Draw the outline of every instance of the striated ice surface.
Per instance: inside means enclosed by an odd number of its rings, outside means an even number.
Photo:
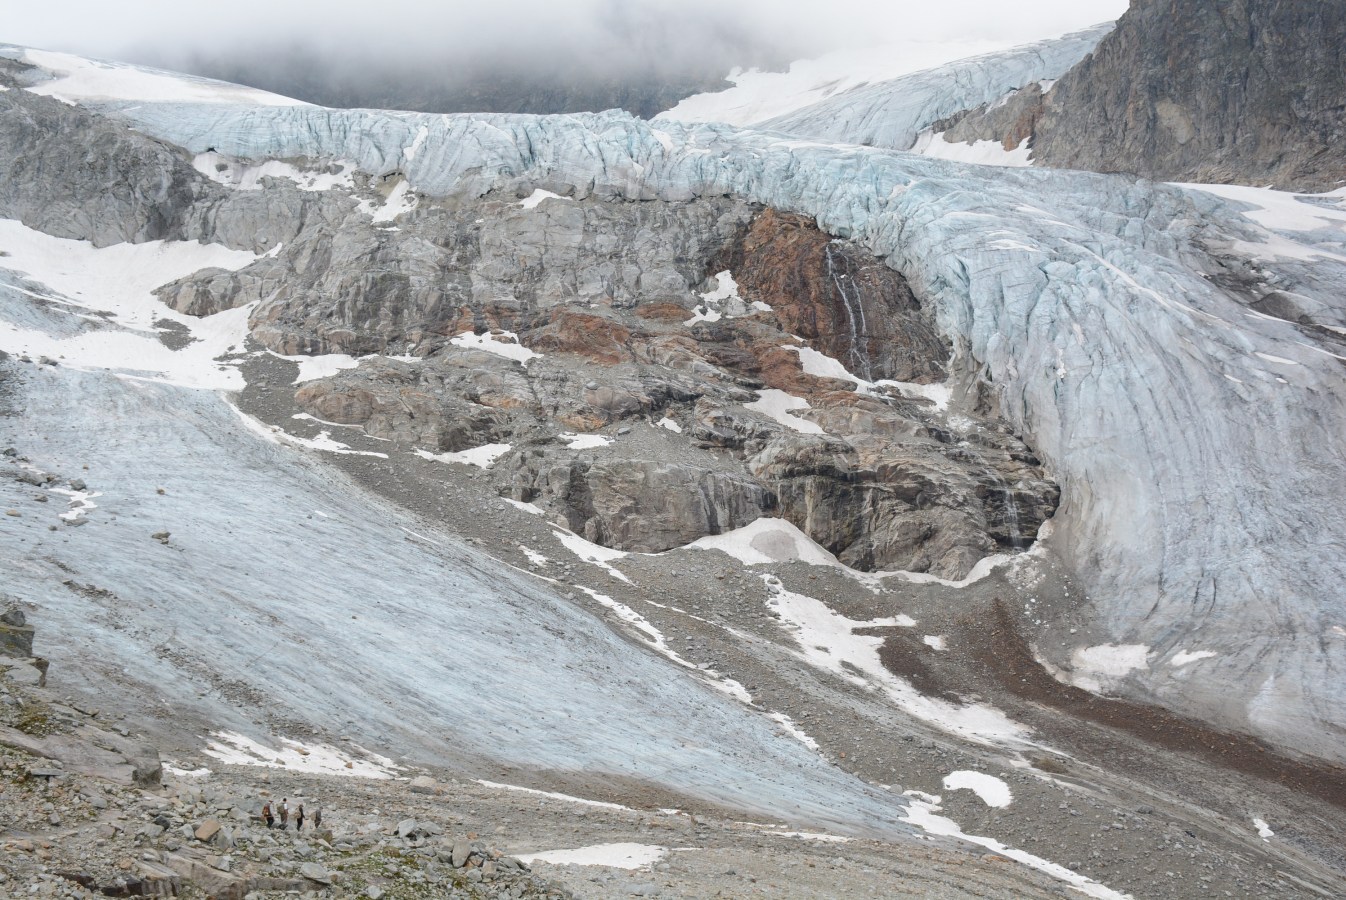
[[[754,127],[774,130],[806,138],[906,150],[915,145],[918,135],[932,124],[961,111],[996,102],[1010,92],[1035,82],[1057,79],[1087,55],[1115,26],[1110,22],[1080,32],[975,57],[889,80],[851,89],[792,112],[756,123]]]
[[[349,160],[371,174],[403,173],[414,191],[430,198],[544,190],[564,196],[673,201],[726,193],[815,217],[821,228],[863,244],[905,275],[955,344],[955,369],[980,370],[996,384],[1004,413],[1048,462],[1064,491],[1052,545],[1088,595],[1071,614],[1085,631],[1075,639],[1046,621],[1039,651],[1054,664],[1069,669],[1071,651],[1093,645],[1145,645],[1157,660],[1190,646],[1221,648],[1200,667],[1147,666],[1127,673],[1114,688],[1229,727],[1248,729],[1307,753],[1346,760],[1346,599],[1346,447],[1341,439],[1346,403],[1343,231],[1330,216],[1313,228],[1272,232],[1253,218],[1258,208],[1237,198],[1107,176],[1028,169],[988,169],[879,149],[806,141],[712,125],[652,124],[614,113],[557,117],[469,116],[159,103],[121,109],[134,126],[196,154],[209,150],[246,160],[288,159]],[[1279,318],[1249,307],[1253,294],[1270,290],[1307,314]],[[1339,209],[1339,198],[1309,200]]]
[[[2,440],[29,449],[40,470],[80,474],[102,493],[86,525],[52,532],[36,515],[13,519],[0,533],[7,587],[42,607],[44,652],[56,659],[79,659],[94,691],[134,698],[149,714],[202,715],[199,729],[258,736],[259,720],[284,735],[285,722],[305,722],[397,758],[462,766],[463,754],[500,765],[636,779],[746,811],[853,833],[896,835],[907,802],[839,771],[794,739],[777,735],[775,725],[625,640],[534,578],[469,549],[403,510],[369,496],[331,469],[278,442],[262,441],[220,394],[59,366],[41,369],[27,379],[25,415],[0,418]],[[7,320],[23,299],[0,289],[0,316]],[[21,485],[7,480],[0,487],[5,504],[17,504]],[[149,536],[161,530],[172,535],[163,546]],[[53,684],[72,676],[56,664]],[[191,730],[191,722],[175,721],[173,731]]]

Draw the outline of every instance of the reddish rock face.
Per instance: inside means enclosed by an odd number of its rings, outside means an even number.
[[[804,338],[815,349],[842,362],[854,374],[867,380],[890,379],[922,383],[943,380],[948,351],[900,273],[821,232],[809,219],[766,208],[722,255],[717,264],[733,272],[745,302],[759,301],[771,306],[784,331]]]
[[[545,324],[528,330],[526,343],[529,348],[542,353],[562,352],[578,355],[590,362],[602,365],[612,365],[632,359],[633,334],[630,329],[608,318],[579,312],[563,307],[557,307],[552,310]]]

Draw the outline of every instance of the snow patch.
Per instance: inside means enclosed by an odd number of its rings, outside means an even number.
[[[562,545],[583,561],[602,568],[611,576],[629,584],[630,580],[626,575],[610,565],[611,561],[623,558],[627,555],[624,551],[616,550],[595,544],[571,532],[554,529],[553,534]]]
[[[477,779],[477,783],[490,788],[519,792],[582,805],[624,811],[630,808],[619,804],[581,798],[566,794],[539,790],[513,785]]]
[[[1255,351],[1254,355],[1266,361],[1277,364],[1295,366],[1301,365],[1293,360],[1257,351]]]
[[[825,433],[823,429],[815,423],[792,415],[791,411],[811,408],[809,403],[802,398],[796,397],[778,389],[766,389],[758,392],[759,399],[751,403],[742,404],[744,408],[760,413],[787,427],[800,433],[821,435]]]
[[[983,773],[966,770],[958,770],[944,777],[943,784],[946,790],[957,790],[964,789],[973,791],[988,807],[1003,808],[1009,806],[1012,801],[1012,793],[1006,782],[999,778]]]
[[[384,780],[393,778],[401,770],[392,760],[352,745],[361,755],[353,756],[340,749],[326,745],[305,743],[286,738],[280,738],[280,747],[274,749],[235,732],[215,732],[202,752],[227,764],[261,766],[315,774],[331,774]]]
[[[940,651],[944,651],[948,648],[945,636],[924,635],[923,639],[923,643],[935,650]]]
[[[657,426],[675,433],[682,433],[682,428],[677,422],[667,417],[663,417],[657,424]]]
[[[538,188],[533,191],[528,197],[520,201],[518,205],[525,209],[534,209],[544,201],[550,199],[569,201],[569,199],[558,194]]]
[[[778,723],[786,734],[800,742],[815,752],[819,750],[819,744],[805,732],[786,714],[779,712],[768,713],[768,718]]]
[[[539,566],[544,566],[549,564],[550,560],[542,554],[522,544],[518,544],[519,548],[529,560],[532,565]]]
[[[416,449],[414,454],[424,459],[444,463],[454,463],[475,466],[484,469],[489,469],[500,457],[512,450],[512,444],[487,444],[463,451],[434,454],[422,449]]]
[[[231,405],[243,425],[254,434],[271,443],[344,455],[356,455],[387,459],[389,454],[379,452],[355,450],[345,444],[332,439],[329,431],[322,430],[317,437],[311,439],[292,435],[276,425],[269,425]]]
[[[934,158],[979,165],[1006,167],[1027,167],[1032,165],[1029,139],[1025,138],[1017,147],[1011,150],[1005,149],[1001,142],[992,140],[980,140],[973,142],[951,142],[946,139],[943,132],[934,132],[927,130],[919,135],[910,152]]]
[[[662,632],[647,619],[630,607],[592,589],[582,586],[576,587],[615,614],[620,620],[646,636],[653,650],[682,667],[706,676],[705,683],[745,705],[752,705],[752,697],[740,683],[724,675],[708,665],[698,665],[687,660],[669,646]]]
[[[508,498],[502,498],[507,503],[519,510],[532,515],[544,515],[544,511],[539,507],[534,504],[515,500]]]
[[[531,360],[542,356],[519,343],[517,334],[513,332],[503,331],[498,334],[486,332],[479,335],[468,330],[450,340],[451,344],[460,348],[481,350],[516,362],[526,367]]]
[[[429,128],[425,125],[421,125],[418,129],[417,133],[412,143],[403,150],[403,156],[408,162],[413,160],[429,135]]]
[[[1006,43],[987,41],[930,41],[912,40],[873,47],[838,51],[815,58],[793,61],[785,72],[734,69],[725,78],[735,86],[722,91],[697,94],[684,99],[671,109],[656,116],[654,121],[715,122],[741,126],[759,123],[803,108],[856,87],[887,80],[968,57],[1005,48]]]
[[[1069,681],[1079,687],[1094,693],[1100,693],[1133,671],[1148,668],[1149,646],[1136,644],[1132,645],[1103,645],[1074,649],[1071,658],[1072,671],[1068,675]]]
[[[802,560],[806,564],[846,569],[836,558],[787,520],[763,517],[732,531],[701,538],[687,545],[687,549],[718,550],[748,565],[764,565]]]
[[[1268,841],[1268,839],[1275,836],[1275,832],[1271,829],[1266,821],[1260,818],[1253,818],[1252,822],[1256,828],[1258,834],[1264,841]]]
[[[390,223],[403,214],[414,210],[417,205],[417,198],[411,191],[411,185],[407,180],[401,180],[393,187],[381,205],[372,200],[361,200],[359,207],[362,212],[370,216],[374,223]]]
[[[81,101],[113,101],[170,102],[267,106],[310,106],[302,101],[263,91],[228,83],[149,68],[86,58],[71,54],[35,49],[25,49],[24,60],[57,76],[52,80],[27,88],[32,93],[49,96],[74,106]]]
[[[132,377],[195,388],[238,390],[245,385],[236,365],[217,362],[217,358],[244,344],[252,304],[199,318],[175,312],[152,294],[155,289],[204,269],[238,270],[260,258],[257,254],[193,242],[156,241],[96,248],[88,242],[51,237],[12,220],[0,220],[0,245],[8,254],[0,258],[0,269],[18,273],[44,285],[59,296],[42,296],[90,324],[66,338],[8,323],[0,323],[0,349],[17,355],[47,356],[84,371],[108,369]],[[185,331],[194,339],[180,350],[172,350],[159,339],[166,322]]]
[[[909,806],[904,820],[932,835],[956,838],[985,847],[995,853],[1014,860],[1060,880],[1088,896],[1100,900],[1133,900],[1129,895],[1116,891],[1060,865],[1020,850],[1009,847],[992,838],[966,834],[953,820],[934,814],[941,810],[939,798],[916,791],[908,791],[904,793],[909,799]]]
[[[595,449],[607,446],[614,443],[613,439],[602,435],[589,433],[583,434],[568,432],[559,435],[560,439],[566,442],[568,449],[575,450]]]
[[[1214,651],[1194,651],[1190,652],[1180,647],[1170,660],[1170,665],[1176,667],[1180,667],[1199,660],[1218,656]]]
[[[879,691],[905,712],[949,732],[983,744],[1022,741],[1029,731],[992,707],[979,704],[960,706],[921,694],[904,680],[892,674],[881,662],[878,651],[884,642],[883,637],[855,634],[859,630],[881,627],[911,627],[917,623],[905,615],[864,621],[852,620],[832,610],[822,601],[786,590],[775,576],[762,576],[769,593],[767,606],[781,618],[782,627],[792,633],[798,646],[798,655],[806,662],[867,690]]]
[[[715,274],[716,287],[699,295],[702,301],[695,309],[692,317],[686,320],[683,324],[689,327],[698,322],[715,322],[724,317],[732,318],[748,314],[747,309],[770,312],[772,307],[759,301],[747,306],[739,293],[739,286],[728,269]]]
[[[334,163],[335,171],[302,169],[290,163],[278,160],[269,160],[259,163],[241,162],[209,150],[192,158],[194,169],[216,183],[241,191],[262,190],[264,178],[286,179],[294,183],[300,191],[319,192],[340,188],[354,190],[354,163]]]
[[[285,356],[268,351],[279,358],[296,363],[300,368],[293,384],[300,384],[333,376],[341,371],[358,367],[360,361],[348,354],[334,353],[309,356],[303,355]]]
[[[540,862],[556,865],[597,866],[633,870],[649,867],[663,858],[668,852],[668,848],[650,845],[623,842],[594,845],[580,848],[546,851],[527,854],[515,854],[515,858],[528,865]]]

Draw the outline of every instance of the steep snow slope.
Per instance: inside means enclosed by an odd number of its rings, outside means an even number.
[[[1063,37],[964,58],[945,57],[954,61],[880,72],[855,71],[852,58],[825,58],[807,65],[796,63],[787,76],[743,78],[734,90],[691,98],[657,119],[746,125],[829,142],[860,144],[904,150],[912,148],[921,132],[934,123],[963,110],[994,102],[1012,91],[1032,83],[1057,78],[1086,56],[1114,26],[1109,23]]]
[[[1147,665],[1118,680],[1120,689],[1326,757],[1341,758],[1341,682],[1332,675],[1346,659],[1339,588],[1346,563],[1341,553],[1342,450],[1335,436],[1343,414],[1342,350],[1329,329],[1346,327],[1334,290],[1346,279],[1340,248],[1303,250],[1311,263],[1275,254],[1280,238],[1243,219],[1221,200],[1116,178],[1029,170],[987,171],[870,149],[809,144],[715,126],[650,125],[617,115],[561,117],[440,117],[298,108],[211,110],[167,103],[127,111],[139,127],[197,153],[208,149],[255,160],[296,157],[351,160],[370,173],[403,172],[417,191],[439,197],[524,187],[607,197],[677,200],[724,192],[815,216],[826,231],[855,237],[900,270],[935,307],[964,367],[984,366],[1000,389],[1005,411],[1049,460],[1062,484],[1061,551],[1089,585],[1090,605],[1058,614],[1087,617],[1094,644],[1145,645]],[[1254,256],[1269,256],[1280,288],[1306,295],[1320,312],[1316,331],[1258,314],[1216,283]],[[1160,662],[1178,648],[1220,648],[1201,681]],[[1068,667],[1073,639],[1058,634],[1042,651]],[[1340,243],[1339,232],[1297,234],[1299,242]],[[424,127],[429,132],[410,161],[405,153]]]
[[[797,60],[785,72],[733,71],[725,78],[735,86],[724,90],[693,95],[653,118],[687,122],[714,122],[742,126],[754,125],[775,117],[785,115],[867,85],[882,82],[970,57],[1005,50],[1007,45],[983,40],[956,42],[909,41],[855,50],[835,51],[817,58]]]

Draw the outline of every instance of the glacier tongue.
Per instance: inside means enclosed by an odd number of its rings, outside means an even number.
[[[1261,230],[1221,199],[1123,178],[1032,170],[989,170],[876,149],[807,142],[713,125],[642,122],[617,113],[558,117],[446,116],[304,108],[226,108],[154,103],[123,112],[138,128],[197,153],[210,149],[249,160],[294,157],[353,161],[372,174],[403,172],[415,191],[433,198],[540,189],[581,197],[680,200],[724,193],[812,216],[832,234],[855,238],[904,273],[955,342],[958,365],[984,368],[999,388],[1004,412],[1049,461],[1064,489],[1055,547],[1084,581],[1094,643],[1144,644],[1163,654],[1181,643],[1225,647],[1202,683],[1166,666],[1132,673],[1124,689],[1227,727],[1249,729],[1309,753],[1340,759],[1343,684],[1331,674],[1346,664],[1346,644],[1331,629],[1342,622],[1344,468],[1340,432],[1346,396],[1340,347],[1327,330],[1346,328],[1339,299],[1346,265],[1299,232],[1302,259],[1277,260],[1275,280],[1316,303],[1318,331],[1252,312],[1237,295],[1216,285],[1241,251],[1287,240]],[[1056,633],[1040,642],[1044,656],[1064,664],[1078,641]]]

